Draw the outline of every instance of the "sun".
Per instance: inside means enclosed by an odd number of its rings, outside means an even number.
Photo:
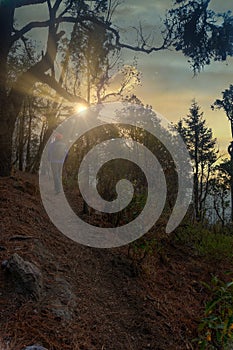
[[[75,111],[76,113],[80,113],[87,109],[88,107],[83,104],[77,104],[75,107]]]

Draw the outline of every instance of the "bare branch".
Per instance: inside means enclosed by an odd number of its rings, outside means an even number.
[[[59,16],[60,18],[66,14],[71,8],[74,2],[74,0],[70,0],[69,4]]]
[[[47,2],[49,10],[50,15],[50,19],[45,21],[34,21],[30,22],[21,29],[19,30],[14,30],[15,33],[11,36],[11,45],[16,41],[19,39],[23,38],[21,37],[23,36],[30,31],[35,28],[45,28],[50,26],[51,24],[52,17],[54,17],[53,13],[57,11],[62,0],[57,0],[53,8],[52,8],[50,0],[43,0],[44,3]],[[58,25],[61,21],[62,23],[60,16],[57,19],[53,18],[53,19]],[[60,21],[59,19],[60,17]]]
[[[121,96],[121,91],[117,91],[117,92],[110,93],[105,95],[105,96],[101,98],[101,102],[103,102],[107,100],[108,98],[115,97],[119,97],[119,99],[122,95]]]
[[[38,28],[45,28],[50,26],[51,24],[51,19],[44,21],[33,21],[29,23],[19,30],[14,29],[15,33],[11,36],[11,45],[16,41],[22,37],[24,35],[33,29]],[[85,20],[90,20],[91,16],[79,18],[71,17],[61,17],[61,15],[59,15],[58,18],[54,19],[54,24],[65,23],[80,23]],[[102,23],[100,20],[99,23]]]
[[[163,42],[160,46],[156,47],[146,47],[146,40],[143,36],[142,32],[139,30],[141,41],[135,46],[121,42],[120,39],[120,35],[118,30],[114,28],[109,24],[98,18],[94,16],[90,15],[79,16],[79,18],[72,17],[66,16],[60,16],[53,21],[57,24],[62,23],[79,23],[83,24],[87,21],[97,24],[109,31],[114,35],[115,39],[115,46],[118,48],[125,48],[129,49],[133,51],[149,53],[166,49],[171,45],[169,40],[170,36],[168,32],[166,36],[165,35]],[[48,27],[51,23],[49,19],[48,21],[44,21],[40,22],[39,21],[31,22],[24,27],[20,30],[15,33],[11,38],[12,42],[16,41],[29,31],[34,28],[44,27]]]
[[[129,49],[133,51],[139,52],[143,52],[148,54],[158,51],[168,49],[169,45],[167,39],[163,41],[163,42],[160,46],[156,47],[151,47],[145,48],[145,44],[144,39],[142,43],[138,43],[137,47],[129,44],[123,43],[120,40],[120,35],[117,29],[110,27],[108,27],[108,30],[112,32],[114,34],[115,40],[115,46],[119,48],[124,48]]]
[[[48,7],[50,15],[51,18],[52,7],[51,2],[50,0],[46,0],[47,2]]]
[[[110,0],[109,3],[108,12],[106,18],[106,22],[109,23],[110,23],[111,20],[113,15],[119,5],[120,6],[123,2],[124,1],[116,0]]]
[[[24,35],[31,30],[35,28],[39,28],[48,27],[50,23],[50,20],[46,20],[48,21],[34,21],[29,23],[20,30],[15,30],[15,35],[14,33],[11,37],[11,45],[16,41],[22,37]]]
[[[50,70],[53,72],[54,62],[56,57],[57,51],[58,42],[65,32],[61,31],[60,33],[56,33],[56,29],[52,25],[52,21],[50,21],[49,33],[48,34],[47,47],[45,55],[42,57],[40,61],[35,64],[20,76],[12,88],[10,93],[8,97],[9,100],[13,101],[13,103],[16,115],[19,113],[22,101],[22,95],[27,94],[35,83],[36,82],[41,80],[46,72]]]
[[[56,0],[56,1],[53,7],[53,11],[56,13],[58,10],[62,1],[63,0]]]

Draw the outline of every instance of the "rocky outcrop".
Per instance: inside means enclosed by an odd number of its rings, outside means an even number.
[[[6,270],[9,274],[13,281],[17,290],[18,291],[23,293],[36,299],[38,299],[41,297],[43,285],[43,280],[41,272],[32,262],[26,261],[20,256],[16,252],[7,262],[6,266]]]
[[[56,317],[56,318],[60,319],[65,322],[70,321],[73,317],[74,312],[76,308],[76,297],[73,293],[70,284],[65,279],[60,277],[56,277],[52,285],[50,290],[47,290],[47,297],[49,301],[48,305],[47,303],[47,307]],[[52,296],[52,300],[51,297],[48,296]]]

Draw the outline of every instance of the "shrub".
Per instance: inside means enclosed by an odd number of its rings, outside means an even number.
[[[214,276],[210,284],[203,283],[207,289],[211,292],[212,296],[211,300],[206,303],[205,308],[204,317],[202,318],[198,328],[199,336],[196,340],[198,342],[200,350],[208,349],[226,350],[230,349],[230,345],[233,340],[233,280],[227,283]]]

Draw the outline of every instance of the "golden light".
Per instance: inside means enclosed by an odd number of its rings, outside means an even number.
[[[77,104],[75,107],[75,112],[78,113],[79,113],[87,109],[87,108],[88,107],[83,104]]]

